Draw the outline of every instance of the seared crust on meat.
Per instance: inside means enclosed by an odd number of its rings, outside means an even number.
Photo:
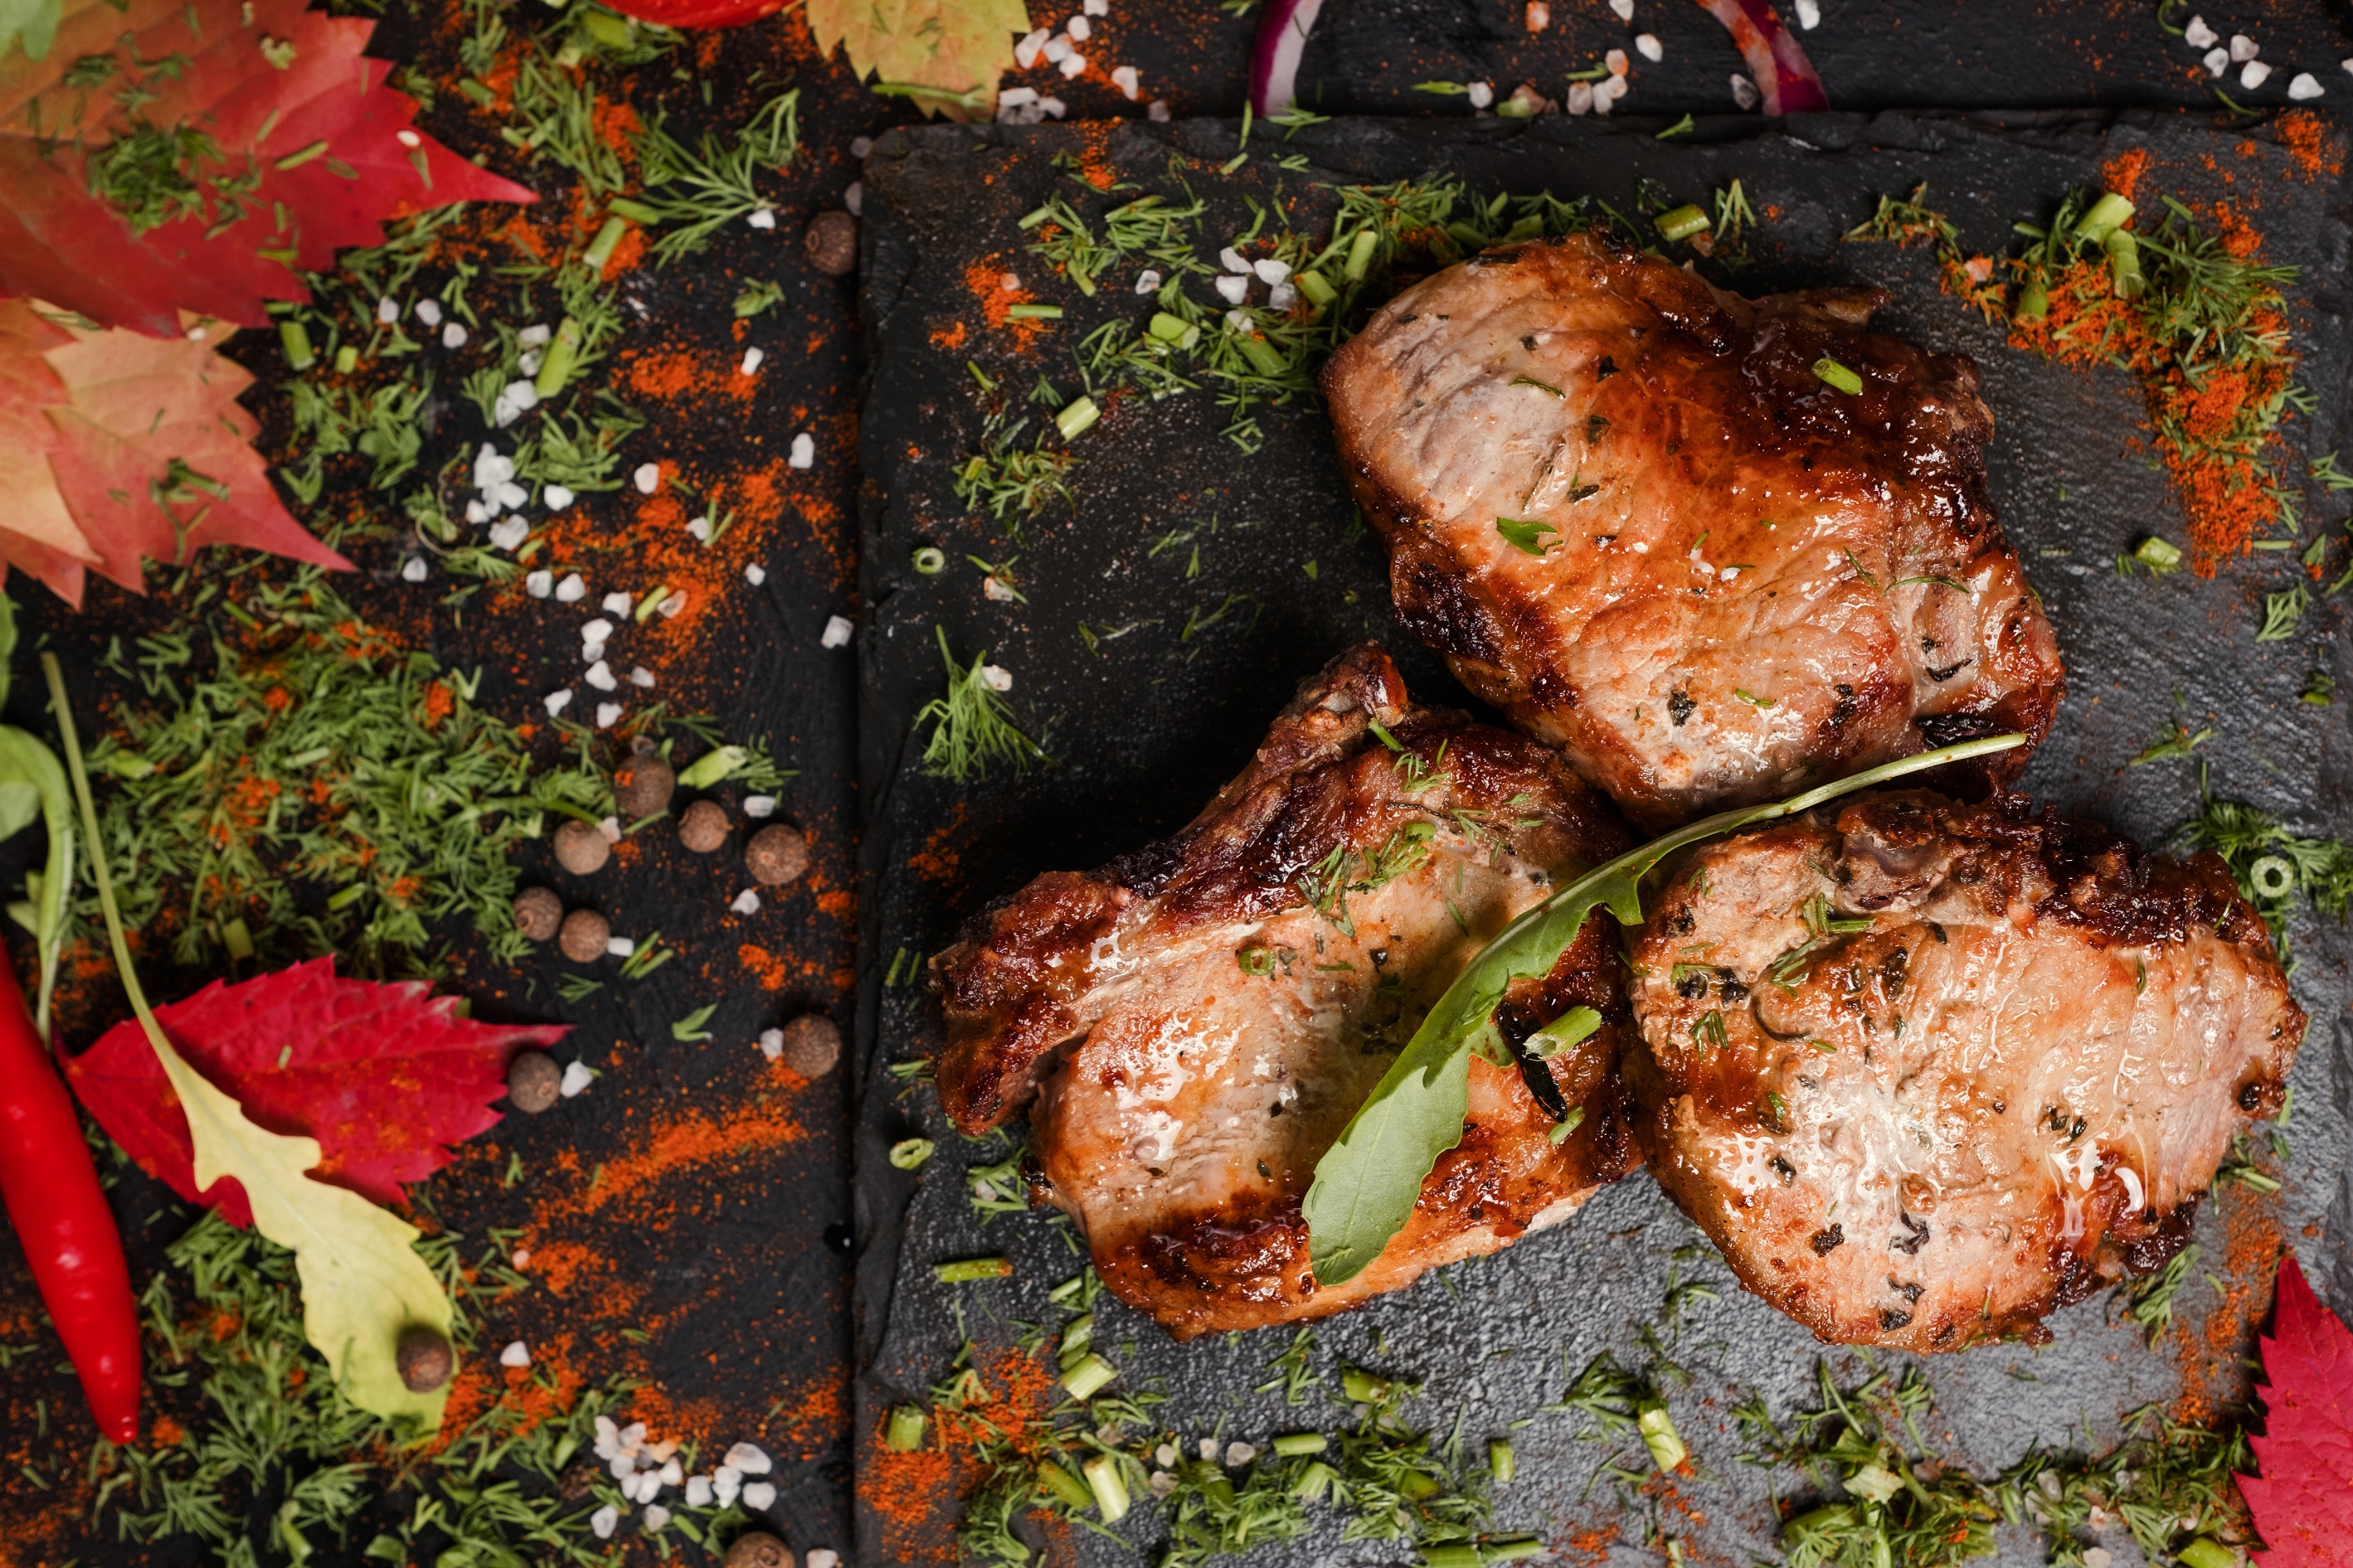
[[[1521,1038],[1577,1004],[1596,1007],[1608,1022],[1577,1052],[1552,1062],[1550,1084],[1584,1119],[1557,1146],[1547,1136],[1556,1118],[1522,1072],[1472,1062],[1467,1135],[1431,1172],[1410,1225],[1367,1270],[1342,1288],[1320,1289],[1310,1272],[1301,1205],[1315,1165],[1430,1004],[1476,948],[1568,873],[1621,851],[1626,836],[1605,802],[1547,748],[1452,712],[1414,708],[1388,656],[1370,644],[1335,659],[1278,718],[1254,760],[1178,835],[1092,873],[1049,873],[981,917],[931,967],[949,1030],[936,1069],[944,1106],[967,1133],[998,1125],[1030,1103],[1036,1191],[1076,1219],[1109,1286],[1181,1337],[1325,1314],[1408,1282],[1432,1265],[1491,1251],[1572,1213],[1594,1189],[1636,1164],[1614,1068],[1627,1015],[1610,936],[1597,921],[1544,981],[1525,983],[1506,999],[1504,1030]]]
[[[1938,1352],[2007,1335],[2042,1341],[2045,1314],[2171,1257],[2237,1131],[2253,1117],[2275,1115],[2305,1026],[2260,919],[2211,852],[2182,860],[2147,857],[2102,826],[2034,813],[2021,795],[1962,806],[1926,791],[1875,795],[1701,848],[1666,868],[1666,891],[1631,948],[1638,1028],[1623,1068],[1641,1145],[1659,1181],[1713,1237],[1746,1287],[1828,1341]]]
[[[1983,454],[1992,426],[1973,363],[1862,330],[1884,296],[1865,289],[1742,299],[1663,261],[1582,236],[1490,250],[1404,291],[1334,357],[1324,378],[1343,465],[1361,506],[1389,542],[1397,613],[1472,689],[1568,756],[1636,821],[1662,826],[1732,805],[1759,802],[1929,747],[2009,730],[2043,737],[2064,687],[2053,636],[1987,501]],[[1956,769],[1948,786],[1977,794],[2018,776],[2031,747]],[[1862,378],[1859,395],[1833,389],[1811,369],[1829,357]],[[1540,558],[1503,537],[1498,519],[1539,524]]]

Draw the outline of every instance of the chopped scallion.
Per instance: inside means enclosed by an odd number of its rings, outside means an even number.
[[[1712,223],[1706,213],[1699,205],[1687,204],[1660,215],[1653,222],[1662,237],[1671,242],[1682,241],[1712,230]]]
[[[1828,385],[1850,395],[1859,395],[1862,389],[1862,381],[1857,373],[1832,358],[1825,355],[1816,361],[1811,367],[1812,374]]]

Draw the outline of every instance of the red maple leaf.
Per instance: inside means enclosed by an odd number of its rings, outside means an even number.
[[[0,510],[0,574],[11,565],[37,576],[79,607],[88,569],[138,593],[142,584],[142,556],[177,564],[203,546],[236,543],[347,571],[350,563],[306,531],[285,510],[249,442],[259,425],[236,401],[253,378],[205,341],[92,329],[27,301],[0,300],[0,491],[12,504]]]
[[[105,324],[176,336],[182,309],[244,325],[261,324],[265,300],[309,298],[297,270],[324,269],[337,247],[378,243],[385,218],[467,199],[533,201],[531,192],[479,168],[410,127],[417,105],[386,84],[391,67],[363,55],[375,23],[305,10],[299,0],[69,0],[45,58],[0,57],[0,295],[37,297]]]
[[[2257,1554],[2264,1568],[2345,1568],[2353,1563],[2353,1332],[2316,1299],[2291,1252],[2279,1268],[2274,1330],[2260,1342],[2268,1387],[2263,1390],[2266,1434],[2251,1439],[2263,1476],[2235,1478],[2268,1550]]]
[[[378,984],[336,977],[332,958],[322,958],[236,984],[217,984],[155,1013],[167,1036],[193,1066],[267,1130],[317,1138],[323,1155],[315,1175],[385,1205],[401,1201],[401,1184],[421,1180],[450,1160],[445,1145],[475,1136],[500,1120],[489,1104],[504,1093],[507,1063],[519,1049],[553,1045],[569,1026],[496,1026],[459,1017],[454,997],[434,997],[424,983]],[[92,1115],[141,1167],[191,1201],[212,1202],[235,1225],[250,1225],[250,1205],[235,1182],[216,1183],[209,1199],[194,1188],[193,1146],[185,1116],[139,1024],[132,1019],[111,1030],[90,1050],[63,1063],[69,1081]]]

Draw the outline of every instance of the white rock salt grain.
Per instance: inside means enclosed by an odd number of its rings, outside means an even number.
[[[2311,72],[2299,72],[2292,79],[2287,89],[2288,97],[2292,100],[2302,101],[2319,98],[2325,95],[2325,89]]]
[[[655,493],[660,482],[661,474],[660,464],[654,462],[640,464],[634,471],[632,478],[636,489],[642,494],[649,496]]]
[[[642,1421],[636,1421],[620,1429],[617,1435],[618,1443],[624,1450],[634,1453],[643,1446],[648,1431],[646,1424]]]
[[[627,618],[632,607],[632,596],[625,591],[613,591],[605,595],[599,602],[600,609],[607,615]]]
[[[689,521],[685,526],[688,532],[700,543],[708,544],[711,541],[712,531],[709,517],[698,517]]]
[[[771,1458],[756,1445],[738,1441],[728,1448],[723,1458],[726,1466],[747,1477],[769,1474],[773,1467]]]
[[[744,575],[747,582],[755,586],[762,584],[765,578],[765,568],[757,563],[748,563],[744,570]]]
[[[829,1549],[818,1548],[809,1552],[805,1558],[806,1568],[839,1568],[840,1558],[837,1552]]]
[[[1088,62],[1085,56],[1075,52],[1061,60],[1059,68],[1062,75],[1067,79],[1074,79],[1084,72]]]
[[[1227,246],[1219,251],[1219,262],[1226,271],[1233,274],[1247,275],[1252,270],[1250,263],[1232,246]]]
[[[1199,1440],[1197,1450],[1201,1460],[1205,1462],[1215,1463],[1219,1456],[1219,1445],[1215,1437],[1206,1437]]]
[[[764,795],[754,795],[746,797],[743,803],[742,809],[745,816],[754,819],[764,819],[775,814],[778,803],[776,796]]]
[[[849,144],[850,156],[862,160],[870,155],[874,145],[872,138],[861,135],[853,138]]]
[[[619,720],[625,710],[623,704],[617,702],[605,702],[598,705],[596,711],[596,727],[601,730],[609,728]]]
[[[1656,36],[1649,33],[1642,33],[1635,40],[1636,50],[1646,59],[1654,62],[1662,61],[1663,54],[1662,45]]]
[[[776,217],[773,210],[764,206],[750,212],[746,217],[747,225],[756,229],[772,230],[776,227]]]
[[[1623,49],[1613,48],[1606,52],[1604,63],[1610,77],[1623,78],[1630,68],[1630,59]]]
[[[646,1508],[642,1516],[642,1529],[644,1532],[650,1533],[663,1530],[671,1520],[670,1510],[659,1504],[651,1504]]]
[[[1250,280],[1247,275],[1226,274],[1217,278],[1214,286],[1217,291],[1229,305],[1240,306],[1246,300]]]
[[[614,629],[614,623],[599,616],[583,624],[581,633],[584,642],[601,643],[608,639]]]
[[[495,497],[500,505],[511,510],[521,508],[530,501],[530,491],[526,487],[512,479],[501,482],[496,489]]]
[[[773,1484],[764,1481],[754,1481],[743,1486],[741,1496],[743,1504],[750,1511],[762,1512],[773,1506],[776,1496],[776,1489]],[[810,1553],[812,1562],[817,1554]]]
[[[853,640],[854,626],[848,618],[839,615],[829,616],[820,639],[821,647],[829,649],[847,646]]]
[[[446,323],[441,330],[440,342],[445,349],[453,350],[463,347],[469,339],[468,329],[461,323],[452,321]]]
[[[1275,285],[1269,290],[1268,304],[1271,309],[1280,311],[1289,310],[1297,300],[1297,289],[1292,283],[1285,281]]]
[[[677,1458],[670,1458],[662,1465],[659,1473],[663,1483],[670,1486],[682,1486],[685,1478],[682,1467]]]
[[[845,208],[853,217],[862,216],[862,181],[856,181],[846,187],[843,193],[843,203]]]
[[[559,1085],[559,1094],[565,1098],[576,1097],[589,1086],[596,1075],[584,1062],[575,1060],[565,1066]]]
[[[380,324],[390,325],[397,322],[402,313],[402,306],[396,300],[388,297],[378,300],[376,310],[376,319]]]
[[[571,573],[554,586],[554,596],[557,602],[575,603],[584,598],[586,592],[586,583],[578,573]]]
[[[761,902],[756,891],[748,889],[742,891],[731,901],[729,908],[733,912],[746,916],[758,913]]]
[[[1743,110],[1749,110],[1757,108],[1761,100],[1757,88],[1752,80],[1741,73],[1732,73],[1729,78],[1730,88],[1736,106]]]
[[[1569,85],[1565,100],[1565,108],[1569,114],[1579,116],[1589,113],[1593,107],[1593,93],[1591,82],[1577,81]],[[1736,84],[1744,79],[1736,76],[1733,79]]]
[[[1067,37],[1057,35],[1048,38],[1039,52],[1047,62],[1058,65],[1073,53],[1071,42]]]
[[[1171,118],[1171,110],[1166,101],[1162,100],[1155,100],[1147,106],[1147,120],[1154,122],[1167,122]],[[2353,62],[2348,62],[2348,69],[2353,69]]]
[[[512,1368],[528,1367],[531,1363],[531,1356],[525,1342],[518,1340],[509,1343],[500,1353],[500,1362],[502,1366]]]
[[[714,1487],[724,1489],[730,1489],[740,1487],[742,1480],[742,1473],[732,1465],[723,1462],[712,1472]]]
[[[2243,88],[2252,89],[2260,87],[2272,73],[2273,68],[2269,64],[2259,59],[2246,61],[2241,74],[2241,83]]]
[[[2211,47],[2219,41],[2219,35],[2203,20],[2202,16],[2193,16],[2184,28],[2183,37],[2186,43],[2192,47],[2203,49]]]
[[[411,556],[403,564],[400,574],[403,580],[412,583],[420,583],[425,581],[429,574],[427,564],[422,556]]]
[[[510,426],[519,417],[537,405],[538,398],[533,383],[529,380],[518,380],[507,384],[496,397],[493,407],[493,422],[500,427]]]
[[[1810,31],[1819,26],[1821,17],[1819,0],[1795,0],[1794,9],[1801,29]]]
[[[1065,25],[1065,32],[1073,41],[1085,42],[1091,37],[1092,25],[1082,13],[1071,17]]]
[[[516,337],[520,348],[528,349],[544,346],[552,340],[553,329],[545,323],[537,323],[522,329]]]
[[[994,690],[1001,693],[1011,690],[1014,681],[1011,672],[994,665],[984,665],[981,671],[982,681]]]
[[[413,309],[420,323],[428,328],[437,327],[443,321],[443,311],[438,300],[427,298],[417,302]]]
[[[1256,1450],[1251,1445],[1237,1441],[1228,1445],[1224,1456],[1224,1465],[1229,1468],[1238,1468],[1250,1464],[1256,1458]]]
[[[757,347],[746,348],[742,360],[740,373],[747,376],[756,374],[765,358],[765,352]]]
[[[2236,34],[2230,38],[2228,47],[2231,59],[2234,62],[2242,62],[2255,58],[2260,54],[2260,46],[2247,35]]]
[[[1052,35],[1048,28],[1038,28],[1026,36],[1017,43],[1014,52],[1018,68],[1026,70],[1035,66]]]
[[[654,672],[641,665],[633,668],[628,678],[631,684],[641,689],[650,689],[657,684]]]
[[[619,1513],[617,1508],[608,1504],[596,1509],[590,1517],[589,1523],[593,1533],[598,1540],[609,1540],[614,1533],[618,1522]]]
[[[657,612],[663,619],[672,619],[683,611],[688,602],[688,595],[682,588],[669,595],[658,607]]]
[[[519,368],[525,376],[535,376],[543,363],[543,351],[533,350],[523,353],[519,358]]]
[[[1251,269],[1261,280],[1270,285],[1282,283],[1290,275],[1291,269],[1290,265],[1275,258],[1264,258],[1252,262]]]
[[[1114,68],[1110,74],[1112,81],[1122,92],[1126,99],[1133,101],[1140,98],[1140,74],[1135,67],[1124,65]]]
[[[1161,271],[1155,268],[1148,268],[1139,275],[1134,289],[1136,295],[1143,296],[1153,294],[1160,288],[1164,280]]]
[[[490,542],[496,548],[503,552],[511,552],[521,545],[529,535],[530,526],[528,521],[519,516],[512,516],[492,525],[489,532]]]
[[[2211,76],[2219,78],[2227,70],[2230,61],[2228,51],[2219,46],[2209,50],[2200,62]]]
[[[604,658],[599,658],[590,665],[586,677],[588,684],[602,691],[611,692],[617,689],[617,682],[610,668],[609,664]]]
[[[569,687],[547,694],[543,700],[546,710],[551,718],[558,716],[568,707],[574,697],[574,692]]]
[[[795,435],[789,449],[788,467],[805,471],[813,468],[815,456],[814,436],[807,431]]]
[[[1634,12],[1634,0],[1609,0],[1609,9],[1623,21],[1630,22]]]
[[[1493,91],[1490,83],[1483,81],[1475,81],[1467,86],[1467,98],[1472,108],[1482,110],[1491,106],[1493,100]]]
[[[703,1508],[711,1505],[712,1494],[711,1480],[707,1476],[698,1474],[687,1478],[685,1484],[685,1501],[690,1508]]]
[[[575,499],[575,492],[566,486],[552,483],[543,488],[542,498],[544,504],[551,511],[561,511],[568,509]]]

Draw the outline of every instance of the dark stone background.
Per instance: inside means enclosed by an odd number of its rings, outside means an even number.
[[[801,1549],[851,1540],[850,1296],[849,1074],[789,1094],[802,1140],[673,1177],[656,1213],[586,1213],[556,1172],[628,1153],[656,1121],[746,1114],[767,1091],[747,1042],[755,1028],[811,1005],[850,1022],[854,973],[874,984],[902,935],[869,884],[863,944],[852,928],[858,825],[882,806],[860,802],[853,659],[816,651],[818,628],[888,584],[857,575],[858,289],[807,268],[795,242],[807,213],[838,205],[860,171],[849,142],[913,119],[903,101],[867,93],[792,14],[702,39],[687,63],[722,88],[712,108],[681,107],[683,131],[739,121],[761,71],[802,87],[805,161],[768,186],[781,211],[774,236],[733,229],[696,260],[630,281],[661,339],[734,353],[729,302],[743,278],[776,279],[791,302],[763,326],[769,363],[746,411],[660,407],[632,455],[677,458],[707,481],[768,461],[797,429],[818,432],[820,461],[757,544],[768,584],[732,603],[729,626],[662,668],[666,694],[741,734],[765,734],[799,774],[786,797],[818,848],[809,892],[771,903],[756,928],[716,913],[701,869],[660,850],[587,888],[631,930],[658,925],[691,956],[623,996],[614,984],[579,1008],[553,1005],[554,971],[496,973],[459,942],[459,984],[486,1013],[578,1023],[571,1046],[607,1075],[562,1111],[477,1139],[427,1190],[444,1224],[466,1232],[522,1223],[596,1252],[603,1263],[571,1291],[537,1290],[487,1331],[546,1346],[574,1335],[578,1373],[649,1377],[687,1436],[761,1440],[785,1460],[776,1524]],[[2212,107],[2203,76],[2143,4],[1825,0],[1823,26],[1803,38],[1837,107]],[[1463,101],[1413,91],[1428,79],[1557,80],[1645,27],[1666,43],[1663,64],[1638,63],[1628,115],[1722,112],[1738,58],[1696,6],[1644,0],[1628,28],[1594,0],[1556,0],[1550,30],[1533,37],[1504,0],[1331,0],[1301,73],[1302,100],[1322,111],[1468,120]],[[1084,863],[1180,818],[1253,742],[1283,689],[1333,642],[1386,620],[1383,605],[1324,595],[1292,601],[1243,640],[1249,677],[1153,688],[1145,660],[1106,670],[1098,710],[1131,709],[1140,752],[1167,765],[1123,770],[1130,793],[1113,811],[1048,825],[973,870],[972,897],[1003,889],[1037,865]],[[91,1528],[79,1470],[91,1436],[70,1377],[38,1352],[0,1380],[0,1563],[195,1562],[185,1540],[141,1552]],[[576,670],[570,622],[438,611],[443,581],[415,590],[396,581],[397,551],[360,550],[361,576],[338,584],[363,610],[457,667],[484,666],[483,701],[516,719],[534,716],[536,694]],[[1211,0],[1114,0],[1090,54],[1135,67],[1180,119],[1240,110],[1255,16],[1231,16]],[[2353,85],[2334,65],[2353,48],[2342,5],[2298,1],[2207,16],[2221,31],[2253,30],[2281,71],[2249,100],[2275,109],[2294,68],[2314,69],[2340,99]],[[100,585],[77,618],[23,584],[26,638],[64,651],[80,712],[119,693],[96,678],[91,655],[158,622],[157,606]],[[2151,832],[2179,816],[2187,782],[2149,769],[2097,785],[2142,727],[2105,721],[2082,685],[2069,721],[2085,727],[2086,789],[2114,790],[2117,819]],[[372,52],[444,75],[464,21],[453,7],[394,0]],[[114,1198],[142,1283],[189,1215],[153,1184],[126,1172]],[[555,189],[453,92],[420,121],[439,139],[523,183]],[[2118,470],[2081,593],[2104,595],[2106,536],[2168,505],[2158,479]],[[2195,591],[2212,622],[2168,632],[2190,649],[2243,636],[2258,581],[2235,577]],[[2220,661],[2154,657],[2114,679],[2144,685],[2205,677],[2217,711],[2244,711],[2249,700]],[[43,1334],[29,1279],[10,1239],[0,1241],[0,1338],[24,1343]],[[1073,84],[1041,69],[1008,79],[1061,93],[1076,116],[1141,116],[1097,71]],[[1330,478],[1314,458],[1267,493],[1342,547],[1345,531],[1315,503]],[[2069,453],[1998,453],[2013,523]],[[773,993],[727,962],[742,941],[761,941],[805,978]],[[1661,1240],[1628,1237],[1624,1312],[1648,1311]],[[469,448],[479,421],[445,399],[427,410],[432,456]],[[2137,405],[2128,388],[2076,380],[2072,396],[2121,430]],[[1234,1353],[1203,1346],[1196,1373],[1218,1389],[1257,1369],[1256,1346]],[[667,1022],[710,1000],[721,1004],[711,1043],[672,1044]],[[269,386],[285,374],[266,334],[248,334],[229,350]],[[867,725],[867,782],[890,777],[903,712],[884,734]],[[1973,345],[1953,311],[1923,310],[1896,326]],[[41,726],[42,702],[20,677],[9,719]],[[255,390],[270,444],[285,439],[283,400]],[[1595,1212],[1583,1226],[1619,1234],[1657,1217]],[[177,996],[209,976],[149,973],[151,993]],[[330,483],[329,504],[379,504],[347,476]],[[2272,786],[2242,762],[2223,783],[2251,795]],[[534,1175],[513,1191],[498,1179],[512,1152]],[[79,1046],[111,1020],[95,1006],[69,1036]],[[935,944],[949,911],[934,910],[919,937]],[[1359,541],[1349,571],[1365,578],[1375,553]],[[1514,1314],[1544,1303],[1525,1290],[1503,1298]],[[1041,25],[1072,9],[1032,5]],[[1870,266],[1918,268],[1890,252]],[[2047,595],[2070,584],[2038,570]]]

